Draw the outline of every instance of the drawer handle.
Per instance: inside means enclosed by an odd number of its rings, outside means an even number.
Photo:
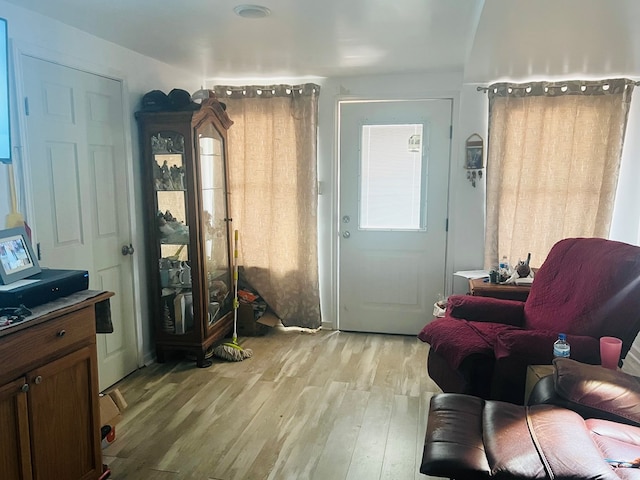
[[[63,330],[58,331],[57,333],[57,337],[61,337],[65,336],[66,332],[67,331],[63,329]]]
[[[39,384],[42,383],[42,376],[39,375],[35,377],[34,382],[35,384]]]

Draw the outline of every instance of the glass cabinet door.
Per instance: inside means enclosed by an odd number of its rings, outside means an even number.
[[[204,269],[208,302],[208,321],[210,326],[232,309],[232,299],[231,268],[229,256],[229,234],[228,230],[226,180],[223,138],[211,123],[207,123],[198,129],[197,135],[199,164],[201,175],[201,190],[202,208],[201,217],[203,224],[203,248],[202,257],[204,261]]]
[[[151,139],[152,145],[154,188],[156,196],[156,223],[160,257],[157,262],[161,289],[161,330],[166,333],[180,335],[193,331],[194,327],[193,305],[189,248],[189,230],[187,213],[187,193],[186,188],[184,154],[185,143],[183,135],[175,132],[162,131],[153,135]]]

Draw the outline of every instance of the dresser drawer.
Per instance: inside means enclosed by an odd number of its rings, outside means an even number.
[[[0,384],[4,381],[26,373],[29,369],[42,365],[71,351],[82,346],[95,343],[95,317],[93,305],[79,310],[6,336],[0,339]]]

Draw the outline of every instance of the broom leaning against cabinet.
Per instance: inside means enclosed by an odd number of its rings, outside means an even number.
[[[214,348],[213,353],[215,357],[230,361],[241,361],[250,357],[254,354],[251,349],[244,349],[238,344],[237,337],[237,323],[239,303],[238,298],[238,230],[234,230],[234,266],[233,270],[234,292],[233,307],[234,313],[233,334],[232,341],[224,343]]]

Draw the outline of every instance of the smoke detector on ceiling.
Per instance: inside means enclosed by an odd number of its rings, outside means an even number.
[[[243,4],[237,6],[233,9],[236,14],[241,17],[246,18],[263,18],[268,16],[272,13],[268,8],[258,5]]]

